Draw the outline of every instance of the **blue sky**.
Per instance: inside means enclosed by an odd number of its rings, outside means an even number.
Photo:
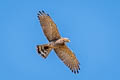
[[[0,80],[120,80],[120,75],[119,77],[120,71],[120,0],[58,0],[18,0],[20,1],[14,0],[1,0],[0,3],[0,59]],[[81,68],[80,73],[76,75],[71,72],[60,60],[56,55],[54,51],[51,52],[47,59],[44,59],[37,54],[36,49],[36,45],[41,44],[48,43],[48,42],[43,33],[39,22],[37,16],[38,10],[43,10],[51,16],[57,25],[60,33],[64,37],[68,37],[72,42],[67,44],[74,52],[81,64]]]

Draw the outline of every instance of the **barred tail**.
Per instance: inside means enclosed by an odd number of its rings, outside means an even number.
[[[51,45],[45,44],[43,45],[37,45],[37,50],[38,54],[39,54],[44,58],[46,58],[49,54],[52,49],[50,46]]]

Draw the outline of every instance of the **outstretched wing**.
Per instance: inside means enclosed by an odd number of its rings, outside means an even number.
[[[65,45],[60,45],[59,48],[56,48],[54,49],[57,55],[64,63],[64,64],[70,68],[71,71],[72,69],[72,72],[77,73],[79,73],[78,69],[79,71],[80,69],[79,65],[80,63],[79,62],[72,51]]]
[[[38,17],[40,21],[40,23],[42,27],[44,33],[48,40],[51,41],[59,39],[61,37],[59,33],[56,25],[53,21],[50,16],[43,11],[41,13],[39,10]]]

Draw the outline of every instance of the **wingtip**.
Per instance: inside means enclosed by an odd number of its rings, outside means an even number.
[[[49,14],[46,15],[49,16]]]
[[[46,11],[42,10],[43,13],[46,13],[44,12]]]
[[[41,14],[37,13],[38,16]]]
[[[76,74],[76,70],[74,70],[75,75]]]
[[[80,70],[80,66],[78,64],[78,70]]]
[[[79,74],[79,70],[81,69],[77,68],[79,69],[71,69],[71,71],[75,74]]]
[[[42,12],[40,10],[39,13],[40,14],[42,15]]]
[[[71,71],[75,74],[79,74],[79,70],[74,70],[73,72],[73,70]]]
[[[36,15],[40,16],[45,15],[50,17],[48,13],[47,15],[44,10],[40,10],[42,11],[38,11],[40,12]]]
[[[73,73],[73,70],[72,71]]]
[[[78,69],[77,71],[77,75],[79,73]]]

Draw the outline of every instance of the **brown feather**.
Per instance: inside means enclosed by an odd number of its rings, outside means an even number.
[[[39,10],[38,17],[40,21],[41,26],[45,35],[49,41],[51,41],[56,40],[61,38],[60,34],[59,33],[56,25],[49,15],[47,14],[43,11],[41,13]]]
[[[40,22],[41,26],[46,37],[50,42],[53,41],[53,42],[57,40],[60,40],[61,37],[59,33],[56,25],[49,15],[50,14],[47,14],[43,11],[39,11],[38,16],[38,18]],[[80,68],[79,63],[79,62],[72,51],[64,44],[58,45],[59,44],[55,44],[57,45],[56,49],[55,47],[54,50],[59,58],[63,61],[65,65],[69,67],[71,71],[75,73],[79,73]],[[38,45],[37,48],[38,53],[44,58],[46,58],[52,49],[50,46],[45,44],[46,45]],[[46,47],[47,45],[47,49]]]
[[[56,48],[54,49],[58,57],[63,61],[65,65],[69,67],[72,71],[72,72],[77,73],[79,73],[78,69],[79,71],[79,63],[73,52],[65,45],[60,45],[59,48]]]

